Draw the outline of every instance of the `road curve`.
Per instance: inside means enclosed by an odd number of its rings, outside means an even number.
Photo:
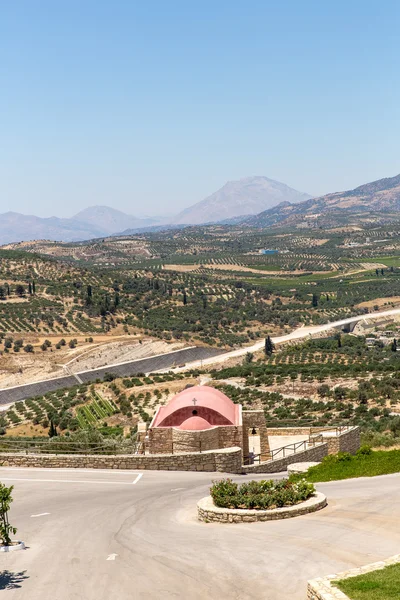
[[[188,370],[205,366],[224,363],[230,359],[243,356],[248,352],[254,352],[262,350],[265,342],[262,340],[251,346],[243,347],[229,352],[225,352],[218,348],[195,346],[182,349],[160,355],[118,364],[111,364],[97,369],[67,375],[63,377],[34,382],[18,386],[0,389],[0,405],[9,405],[17,401],[44,394],[59,389],[72,386],[82,382],[88,383],[103,378],[106,372],[111,372],[120,377],[129,377],[141,372],[183,372]],[[365,314],[327,323],[323,325],[300,327],[288,334],[273,338],[273,343],[278,344],[293,340],[298,340],[335,328],[363,320],[379,318],[400,314],[400,308],[385,311]],[[184,366],[178,367],[173,366],[180,363],[184,363]]]
[[[400,545],[400,474],[375,478],[317,484],[317,488],[328,497],[328,507],[316,513],[282,521],[245,524],[205,524],[196,520],[196,502],[207,494],[211,480],[220,477],[214,473],[144,472],[138,481],[136,472],[12,469],[0,469],[0,479],[15,486],[10,522],[18,527],[18,535],[30,549],[1,556],[0,590],[7,590],[9,600],[40,600],[50,598],[61,600],[107,600],[111,598],[143,600],[168,599],[181,600],[305,600],[307,580],[378,561],[397,553]]]
[[[351,317],[320,325],[312,326],[302,326],[287,334],[272,338],[273,344],[278,344],[290,341],[303,339],[334,328],[340,327],[363,320],[368,320],[393,316],[400,314],[400,308],[379,312],[369,313]],[[203,366],[222,363],[230,359],[243,356],[248,352],[256,352],[264,349],[265,339],[251,346],[241,348],[206,359],[202,361],[196,361],[191,363],[187,363],[184,367],[178,367],[172,371],[178,372]]]

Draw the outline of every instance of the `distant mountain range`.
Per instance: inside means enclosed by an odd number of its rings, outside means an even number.
[[[192,225],[225,221],[245,215],[255,215],[278,204],[283,201],[293,203],[297,203],[312,197],[308,194],[300,192],[286,185],[263,176],[255,176],[234,181],[230,181],[217,191],[208,197],[181,212],[171,223],[176,224],[185,224]]]
[[[137,218],[106,206],[95,206],[85,209],[70,219],[57,217],[43,218],[11,212],[0,215],[0,245],[14,242],[41,239],[70,242],[92,239],[122,233],[127,234],[209,223],[220,223],[230,225],[241,223],[252,227],[291,226],[307,220],[318,222],[319,226],[334,226],[335,222],[343,222],[356,214],[366,215],[372,213],[380,215],[385,219],[391,213],[400,213],[400,175],[368,183],[348,191],[329,194],[315,198],[266,177],[252,177],[229,182],[211,196],[181,212],[176,218]]]
[[[284,225],[294,225],[307,218],[330,220],[333,227],[333,220],[338,218],[342,219],[347,215],[355,213],[381,213],[383,217],[389,213],[400,212],[400,175],[390,178],[386,178],[362,185],[352,190],[328,194],[323,196],[314,198],[295,204],[284,202],[271,209],[264,211],[257,215],[242,219],[244,224],[255,227],[269,227],[277,224]]]
[[[41,239],[70,242],[78,241],[102,237],[118,233],[125,229],[144,228],[162,223],[163,219],[139,219],[107,206],[95,206],[85,209],[70,219],[56,217],[42,218],[31,215],[24,215],[13,212],[8,212],[0,215],[0,244],[5,244],[13,242]]]

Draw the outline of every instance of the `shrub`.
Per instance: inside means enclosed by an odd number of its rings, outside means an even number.
[[[356,455],[361,457],[364,456],[369,456],[372,454],[372,450],[370,446],[366,445],[364,445],[360,447],[361,448],[357,451]]]
[[[296,481],[282,480],[278,481],[268,480],[246,482],[239,486],[230,479],[224,479],[213,483],[210,492],[215,505],[222,508],[241,509],[270,509],[274,508],[294,505],[306,500],[312,496],[315,492],[314,485],[307,482],[303,479]]]

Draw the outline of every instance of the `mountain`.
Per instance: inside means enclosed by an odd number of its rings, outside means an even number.
[[[150,227],[161,223],[166,219],[148,218],[139,219],[112,208],[104,206],[95,206],[86,209],[71,218],[61,218],[55,217],[43,218],[32,215],[25,215],[14,212],[8,212],[0,215],[0,245],[15,242],[42,239],[69,242],[73,242],[108,236],[127,229],[136,229]]]
[[[8,212],[0,215],[0,244],[22,241],[29,241],[37,239],[42,239],[64,241],[78,241],[102,236],[105,234],[95,227],[72,219],[65,219],[54,217],[46,218],[42,218],[31,215],[25,215],[13,212]]]
[[[329,220],[334,226],[334,219],[340,219],[351,214],[359,213],[361,219],[368,213],[376,213],[384,218],[386,214],[400,212],[400,174],[394,177],[382,179],[362,185],[354,189],[341,192],[333,193],[311,199],[295,204],[285,202],[271,209],[264,211],[257,215],[249,217],[243,221],[246,225],[258,227],[268,227],[276,224],[287,225],[296,224],[305,219]]]
[[[199,224],[224,221],[244,215],[255,215],[284,201],[296,203],[312,197],[307,194],[296,191],[284,184],[262,176],[255,176],[233,181],[227,182],[222,188],[203,200],[182,211],[173,221],[174,224]]]
[[[160,224],[161,219],[153,218],[136,218],[116,209],[106,206],[93,206],[83,210],[74,216],[73,219],[82,223],[85,223],[103,232],[101,235],[109,235],[117,233],[127,229],[136,229]]]

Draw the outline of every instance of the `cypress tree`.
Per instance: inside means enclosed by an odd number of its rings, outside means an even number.
[[[317,307],[318,305],[318,298],[316,294],[313,294],[312,297],[312,305],[313,307]]]
[[[266,355],[270,355],[273,353],[274,349],[274,345],[270,337],[269,334],[265,340],[265,353]]]

